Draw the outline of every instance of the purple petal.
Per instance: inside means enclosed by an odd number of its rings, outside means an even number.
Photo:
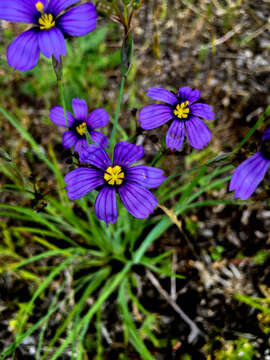
[[[32,0],[1,0],[0,3],[0,19],[15,22],[31,23],[35,23],[35,17],[38,13]]]
[[[66,56],[66,46],[64,36],[62,32],[58,29],[58,28],[54,27],[48,30],[41,30],[39,33],[39,44],[40,50],[44,55],[45,57],[50,58],[53,54],[59,63],[60,59],[60,55]]]
[[[105,222],[108,227],[108,223],[114,223],[117,219],[117,208],[116,195],[116,191],[114,187],[108,187],[106,186],[102,188],[97,196],[95,203],[95,213],[99,220],[101,220],[105,221]]]
[[[84,3],[86,4],[79,5],[69,10],[59,18],[57,22],[57,26],[61,28],[63,32],[71,36],[82,36],[92,31],[96,28],[97,16],[98,16],[96,12],[95,7],[92,3]]]
[[[177,98],[172,92],[165,89],[156,87],[153,87],[148,90],[147,89],[146,95],[151,98],[155,100],[162,101],[171,105],[174,105],[178,103],[178,99]]]
[[[136,218],[142,219],[148,217],[149,214],[152,213],[157,205],[157,200],[153,194],[147,189],[140,185],[135,183],[126,182],[118,189],[121,200],[128,211],[131,214]]]
[[[265,141],[269,139],[270,139],[270,127],[269,127],[265,130],[262,141],[264,142]]]
[[[143,186],[149,188],[154,188],[160,186],[163,182],[165,178],[163,175],[163,170],[156,168],[148,166],[136,166],[126,169],[125,180],[128,181],[132,181],[138,183]]]
[[[187,134],[188,139],[190,143],[190,145],[196,149],[202,149],[211,139],[211,132],[201,119],[194,117],[189,118],[185,123]]]
[[[55,17],[62,11],[66,9],[68,7],[79,1],[77,0],[50,0],[49,5],[47,10],[48,14],[49,12],[53,13]]]
[[[212,111],[211,106],[206,104],[200,103],[199,103],[192,105],[190,108],[191,114],[194,115],[199,116],[207,120],[213,120],[215,116],[215,115]]]
[[[99,146],[92,145],[88,145],[83,154],[80,158],[80,161],[83,162],[90,164],[104,171],[109,167],[111,166],[111,162],[105,150]]]
[[[139,120],[137,120],[141,122],[141,127],[144,129],[153,129],[162,125],[167,122],[173,118],[172,111],[171,107],[170,107],[166,105],[158,104],[153,104],[155,105],[150,105],[143,108],[139,113]]]
[[[77,140],[77,136],[71,131],[67,131],[63,133],[62,138],[62,143],[65,148],[71,148],[75,144]]]
[[[109,142],[106,136],[103,134],[97,131],[92,130],[91,132],[90,130],[90,135],[94,143],[95,143],[103,148],[106,148]]]
[[[86,103],[84,99],[74,98],[72,101],[72,106],[75,117],[77,120],[81,120],[86,121],[88,112],[88,108]]]
[[[53,106],[55,107],[51,108],[49,116],[50,120],[55,124],[61,126],[66,127],[65,115],[64,110],[61,106]],[[68,111],[66,111],[66,115],[68,123],[68,127],[70,128],[73,124],[74,123],[74,119],[70,112]]]
[[[144,148],[141,146],[139,146],[122,141],[122,142],[117,143],[114,149],[114,165],[118,165],[126,167],[137,161],[144,156]]]
[[[196,89],[192,90],[191,88],[187,87],[183,87],[178,90],[178,96],[180,97],[181,101],[182,102],[189,101],[190,105],[191,104],[196,101],[200,99],[200,91]]]
[[[184,140],[185,130],[184,121],[178,120],[174,120],[171,125],[167,133],[166,138],[166,143],[167,147],[171,149],[171,150],[175,149],[177,150],[181,149]]]
[[[87,141],[85,138],[80,138],[80,140],[79,138],[75,144],[74,148],[74,152],[75,150],[81,157],[82,155],[86,150],[88,146]]]
[[[245,200],[250,197],[264,177],[267,170],[270,164],[270,160],[265,159],[260,152],[258,152],[246,160],[239,166],[238,166],[233,175],[230,184],[229,189],[230,191],[235,190],[235,199],[240,198],[241,200]]]
[[[65,180],[66,184],[67,194],[70,200],[74,200],[78,199],[82,197],[92,190],[104,184],[103,174],[99,171],[95,169],[83,168],[78,168],[73,170],[65,176]]]
[[[101,128],[107,125],[109,121],[109,115],[107,111],[105,109],[101,108],[97,108],[90,113],[87,119],[87,125],[88,125],[93,129]]]
[[[39,58],[40,52],[38,42],[38,34],[35,29],[30,29],[16,37],[13,41],[9,46],[7,50],[7,60],[8,64],[16,70],[23,71],[29,70],[33,68],[37,63]]]
[[[253,171],[258,165],[260,163],[260,159],[259,152],[257,152],[257,153],[247,159],[238,166],[234,172],[234,173],[230,182],[229,190],[231,191],[236,189],[240,187],[249,171]]]

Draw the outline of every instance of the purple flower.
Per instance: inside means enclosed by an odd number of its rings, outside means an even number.
[[[179,89],[177,94],[162,88],[153,87],[148,90],[146,94],[151,98],[155,100],[161,101],[166,103],[166,105],[162,104],[149,105],[143,108],[139,114],[139,119],[142,128],[147,130],[156,128],[167,122],[172,121],[166,136],[166,144],[168,148],[179,150],[182,146],[184,140],[185,132],[186,130],[188,139],[192,147],[196,149],[202,149],[211,139],[211,134],[208,128],[199,117],[209,120],[214,120],[214,114],[211,109],[211,106],[201,103],[196,103],[200,97],[200,91],[185,87]]]
[[[97,14],[94,5],[90,2],[76,6],[63,13],[66,8],[78,2],[78,0],[0,0],[0,19],[15,22],[20,22],[34,25],[33,27],[19,35],[9,46],[7,50],[7,61],[9,65],[21,71],[25,71],[34,67],[37,64],[41,51],[45,57],[49,58],[53,55],[59,63],[60,55],[66,56],[66,51],[65,36],[82,36],[94,30],[96,26]]]
[[[109,222],[114,223],[117,219],[117,210],[116,193],[118,193],[122,202],[130,214],[137,218],[141,219],[145,218],[153,211],[157,204],[157,198],[147,189],[158,187],[163,183],[164,179],[162,170],[148,166],[140,165],[131,167],[132,164],[140,159],[144,154],[144,150],[142,146],[138,146],[125,142],[119,142],[114,149],[114,160],[112,164],[105,150],[94,145],[90,145],[82,157],[84,161],[92,165],[92,168],[78,168],[72,171],[65,176],[65,181],[67,184],[67,194],[70,200],[75,200],[82,197],[95,188],[99,191],[95,203],[95,212],[98,219],[105,221],[107,226]]]
[[[231,191],[235,190],[235,199],[240,198],[241,200],[245,200],[250,197],[264,177],[266,172],[269,167],[270,163],[270,126],[265,132],[263,137],[262,142],[261,150],[246,160],[241,164],[236,169],[234,173],[230,182],[229,190]]]
[[[83,151],[87,148],[86,130],[87,130],[93,142],[102,147],[106,147],[108,144],[108,140],[104,134],[94,130],[106,126],[109,121],[109,115],[106,110],[102,108],[98,108],[94,110],[88,115],[88,110],[86,102],[83,99],[75,98],[72,101],[72,105],[75,119],[70,112],[66,111],[69,130],[63,133],[62,141],[64,148],[70,148],[74,145],[74,151],[77,151],[81,155]],[[64,110],[61,106],[54,106],[51,110],[49,116],[50,120],[57,125],[66,127],[66,123],[65,119]]]

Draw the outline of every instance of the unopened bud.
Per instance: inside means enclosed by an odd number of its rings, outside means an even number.
[[[143,0],[133,0],[132,5],[133,9],[136,10],[137,10],[141,7]]]

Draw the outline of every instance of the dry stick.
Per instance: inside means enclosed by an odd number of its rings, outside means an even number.
[[[188,337],[188,343],[192,343],[198,336],[199,334],[203,334],[202,332],[197,326],[183,311],[169,295],[161,286],[156,277],[148,270],[146,270],[146,275],[151,282],[159,292],[180,316],[190,327],[191,331]]]
[[[177,216],[174,212],[173,209],[169,209],[166,207],[162,205],[158,205],[170,219],[171,219],[172,223],[176,225],[179,231],[183,236],[189,248],[190,249],[197,260],[201,261],[201,260],[198,254],[197,254],[193,245],[184,231],[182,227],[182,222]]]
[[[226,33],[226,34],[219,38],[214,41],[213,42],[212,44],[208,44],[205,46],[203,47],[206,49],[210,49],[216,46],[218,46],[222,44],[227,41],[242,30],[242,29],[246,24],[246,22],[236,25],[232,30],[231,30]],[[199,53],[200,49],[196,49],[196,53]]]

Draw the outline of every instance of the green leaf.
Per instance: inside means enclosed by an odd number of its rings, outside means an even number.
[[[46,163],[47,166],[54,172],[55,170],[53,165],[46,156],[44,151],[36,142],[29,132],[25,129],[24,128],[20,122],[8,112],[1,106],[0,107],[0,113],[15,127],[18,131],[29,143],[39,158]]]
[[[266,300],[264,299],[258,298],[254,298],[239,294],[234,294],[234,297],[238,300],[245,303],[250,306],[262,311],[263,312],[268,314],[269,316],[270,314],[270,308],[262,305],[258,302],[262,302]]]
[[[128,309],[128,306],[126,298],[125,290],[127,282],[126,278],[122,283],[120,287],[118,297],[118,301],[123,318],[124,323],[126,326],[130,341],[135,349],[140,355],[143,360],[154,360],[154,359],[139,336],[138,331],[132,319],[132,317]]]

